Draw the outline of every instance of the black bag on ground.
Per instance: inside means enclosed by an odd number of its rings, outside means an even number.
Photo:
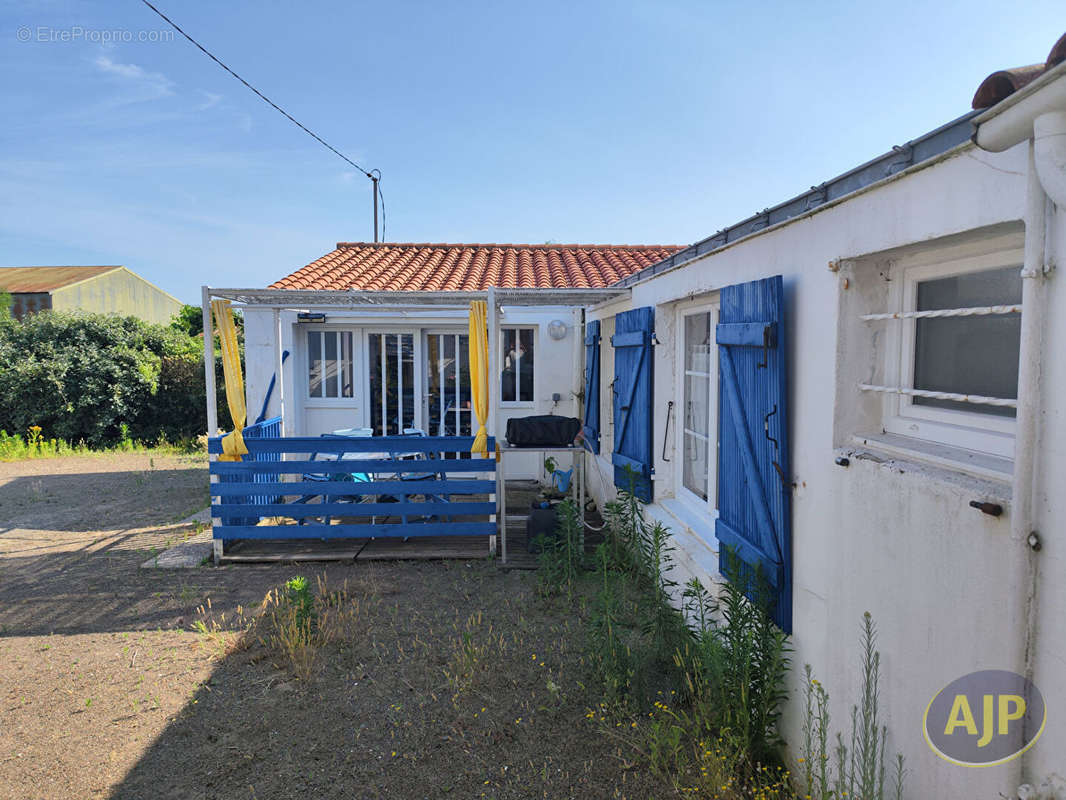
[[[581,422],[576,418],[553,415],[543,415],[509,419],[507,423],[506,436],[509,445],[516,447],[562,447],[571,445],[581,430]]]
[[[542,508],[538,502],[534,502],[531,507],[530,514],[527,524],[527,549],[529,553],[541,553],[544,539],[554,540],[558,537],[557,530],[558,519],[557,504],[549,504],[547,508]]]

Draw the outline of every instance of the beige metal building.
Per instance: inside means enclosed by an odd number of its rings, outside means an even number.
[[[167,324],[183,305],[179,300],[123,266],[36,266],[0,268],[0,290],[9,292],[13,297],[12,310],[14,317],[20,319],[27,314],[43,310],[70,311],[80,310],[90,312],[136,316],[148,322]]]

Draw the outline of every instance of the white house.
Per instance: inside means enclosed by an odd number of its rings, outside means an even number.
[[[676,246],[341,243],[331,252],[263,290],[211,290],[212,296],[230,296],[244,303],[248,417],[284,415],[284,434],[313,436],[339,429],[366,427],[383,436],[416,427],[431,435],[469,435],[473,432],[468,357],[468,302],[492,292],[499,339],[490,350],[495,358],[490,430],[503,432],[510,417],[553,413],[579,417],[582,386],[582,306],[627,290],[606,288],[680,249]],[[507,475],[512,478],[540,476],[542,458],[532,453],[508,456]],[[282,355],[285,361],[280,388],[270,389]]]
[[[862,613],[870,610],[878,626],[882,666],[882,707],[892,730],[888,750],[904,752],[910,772],[908,796],[924,798],[1015,798],[1019,785],[1066,772],[1066,420],[1066,290],[1056,267],[1066,262],[1066,63],[1050,64],[1032,81],[986,111],[963,117],[619,282],[632,292],[586,311],[590,360],[600,359],[601,385],[589,387],[589,402],[598,403],[601,448],[590,469],[589,492],[603,502],[625,483],[622,467],[636,467],[650,516],[673,529],[680,579],[718,580],[721,543],[737,546],[744,561],[761,564],[779,589],[776,616],[793,635],[792,697],[802,697],[802,665],[809,662],[832,696],[832,718],[845,734],[861,676],[857,644]],[[1046,730],[1022,757],[997,766],[966,768],[939,758],[923,740],[923,713],[934,694],[957,677],[982,669],[1006,669],[1032,678],[1047,703]],[[788,742],[802,742],[800,702],[792,702],[784,722]],[[989,80],[1010,83],[1006,72]]]
[[[858,633],[863,612],[872,612],[879,629],[882,710],[891,729],[888,749],[906,754],[909,798],[1015,798],[1020,785],[1066,771],[1066,500],[1066,352],[1066,292],[1055,267],[1066,259],[1066,66],[1062,39],[1045,67],[990,75],[975,100],[982,108],[687,248],[347,244],[265,290],[204,290],[245,305],[249,412],[281,413],[290,436],[365,425],[382,434],[417,426],[431,433],[471,430],[463,370],[467,300],[489,298],[493,384],[489,432],[500,436],[509,415],[550,412],[583,417],[592,450],[586,488],[602,505],[634,471],[649,514],[673,531],[679,581],[693,575],[713,587],[723,541],[766,572],[777,589],[776,619],[792,634],[791,704],[784,720],[786,739],[801,742],[802,665],[809,662],[831,695],[834,727],[844,730],[859,689]],[[1047,703],[1046,729],[1035,745],[1013,761],[976,770],[941,759],[923,740],[923,716],[932,696],[957,677],[983,669],[1006,669],[1032,678]],[[536,475],[537,459],[508,466],[508,477]],[[271,378],[279,373],[281,389],[267,396]]]

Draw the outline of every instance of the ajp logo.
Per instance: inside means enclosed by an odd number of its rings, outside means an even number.
[[[927,705],[922,728],[927,742],[936,754],[953,763],[973,767],[989,766],[1010,761],[1032,746],[1042,733],[1046,722],[1046,707],[1042,695],[1033,683],[1021,675],[1006,670],[984,670],[960,677],[939,691]]]

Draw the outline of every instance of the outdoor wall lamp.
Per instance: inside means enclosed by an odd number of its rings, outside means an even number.
[[[567,326],[562,320],[552,320],[548,326],[548,331],[550,338],[557,341],[565,338],[567,334]]]

